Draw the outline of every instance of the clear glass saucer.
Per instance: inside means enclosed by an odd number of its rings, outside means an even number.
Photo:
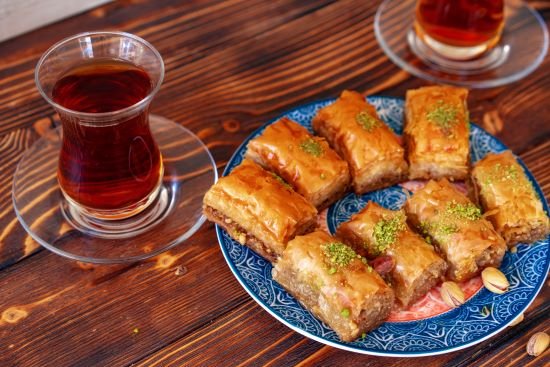
[[[548,31],[542,17],[528,5],[521,1],[505,1],[506,22],[499,44],[480,58],[468,61],[452,61],[439,56],[418,39],[413,28],[416,0],[385,0],[379,7],[375,16],[374,27],[377,40],[388,57],[401,68],[413,75],[433,82],[451,84],[474,88],[489,88],[508,84],[523,78],[535,70],[542,62],[548,50],[549,40]]]
[[[24,154],[14,175],[12,195],[14,210],[20,222],[31,237],[43,246],[57,254],[77,261],[104,264],[135,262],[155,256],[185,241],[196,232],[205,221],[202,211],[202,199],[204,194],[217,179],[216,165],[207,147],[190,131],[175,122],[156,115],[150,115],[150,127],[162,153],[165,170],[163,180],[158,197],[148,208],[136,217],[119,221],[99,221],[95,223],[84,222],[72,209],[60,191],[56,175],[62,130],[58,128],[49,132],[32,145]],[[130,220],[132,235],[117,231],[117,226],[125,227]]]

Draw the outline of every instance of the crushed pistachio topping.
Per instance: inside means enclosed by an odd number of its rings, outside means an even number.
[[[331,242],[333,243],[328,243],[322,246],[324,254],[331,264],[337,267],[344,267],[348,265],[357,255],[353,249],[343,243],[339,242]]]
[[[340,242],[330,242],[332,243],[327,243],[321,246],[326,259],[330,266],[328,270],[329,274],[335,274],[339,269],[347,266],[355,259],[359,259],[367,267],[369,271],[371,270],[369,264],[368,266],[367,260],[355,252],[352,248],[345,244]]]
[[[385,250],[391,245],[395,242],[398,236],[405,228],[404,215],[396,215],[391,217],[385,217],[381,220],[376,223],[373,231],[374,243],[377,253],[381,253]]]
[[[307,138],[300,143],[300,148],[305,152],[315,157],[320,157],[323,153],[324,151],[322,146],[316,141],[312,138]]]
[[[459,231],[459,226],[453,221],[462,219],[471,221],[475,221],[482,218],[482,214],[480,209],[472,203],[458,203],[453,200],[447,204],[444,212],[435,214],[440,216],[436,222],[430,222],[424,221],[420,223],[419,228],[424,235],[428,235],[436,239],[439,237],[445,237],[453,234]],[[430,237],[426,237],[426,241],[431,244]]]
[[[503,182],[517,182],[519,175],[517,168],[513,165],[507,165],[503,166],[499,163],[498,163],[492,167],[486,175],[485,173],[484,182],[486,185],[490,185],[494,183]]]
[[[418,227],[422,233],[427,235],[431,226],[430,225],[427,221],[423,221],[419,223]]]
[[[455,224],[443,223],[438,226],[437,225],[436,233],[439,235],[446,236],[458,232],[458,228]]]
[[[485,317],[489,316],[491,312],[489,308],[487,307],[489,306],[484,306],[481,311],[481,315]]]
[[[379,125],[379,121],[374,117],[369,114],[369,113],[365,111],[362,111],[357,114],[355,118],[357,123],[369,132],[370,132]]]
[[[345,318],[349,318],[350,314],[350,310],[347,308],[345,308],[341,310],[340,315]]]
[[[289,189],[292,189],[291,185],[290,185],[281,177],[275,173],[274,172],[270,172],[272,176],[275,180],[279,182],[284,186]]]
[[[362,333],[361,337],[364,338],[366,337],[366,333]]]
[[[453,126],[458,122],[457,117],[458,112],[455,107],[445,103],[441,100],[438,100],[435,105],[431,110],[426,113],[426,118],[431,122],[435,124],[441,128],[447,130]]]
[[[457,219],[466,219],[472,221],[478,220],[482,217],[481,210],[476,206],[472,203],[463,204],[453,201],[447,204],[446,213]]]
[[[458,232],[458,228],[455,224],[451,223],[447,223],[444,221],[435,223],[421,222],[419,228],[424,235],[430,235],[433,237],[439,237],[448,236],[454,233]],[[426,236],[426,241],[431,245],[431,240],[429,236]]]

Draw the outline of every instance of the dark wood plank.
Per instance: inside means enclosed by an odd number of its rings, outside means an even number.
[[[306,339],[275,321],[267,312],[249,300],[209,325],[188,335],[170,346],[159,351],[136,363],[135,366],[164,366],[218,366],[223,365],[234,366],[273,365],[282,361],[286,365],[293,365],[312,352],[319,350],[322,346],[316,342]],[[297,353],[291,357],[287,354],[293,351]],[[238,338],[233,337],[238,334]]]
[[[524,162],[535,175],[537,181],[546,195],[547,201],[550,201],[549,197],[550,189],[550,163],[547,158],[550,157],[550,138],[547,141],[533,148],[521,155]]]
[[[0,287],[2,291],[0,302],[0,345],[4,346],[0,358],[0,366],[64,366],[127,365],[205,325],[249,299],[230,273],[222,256],[210,225],[206,225],[191,241],[176,250],[143,263],[123,266],[92,266],[65,260],[47,251],[34,255],[31,261],[21,262],[0,273]]]
[[[0,204],[0,267],[6,267],[0,274],[0,347],[0,366],[137,365],[241,364],[246,365],[365,365],[369,366],[468,365],[544,365],[544,356],[534,359],[521,354],[529,334],[544,329],[549,300],[548,287],[535,301],[524,323],[476,347],[443,356],[418,359],[388,359],[353,354],[326,347],[290,331],[253,303],[231,274],[222,257],[211,225],[205,226],[188,243],[167,254],[147,262],[130,266],[97,267],[71,262],[45,251],[35,253],[37,247],[17,223],[10,206],[10,179],[22,151],[52,125],[53,111],[39,96],[33,85],[33,68],[41,53],[60,38],[88,29],[119,29],[137,33],[157,46],[165,59],[168,78],[153,105],[153,111],[185,124],[206,142],[221,168],[241,141],[257,126],[293,106],[338,94],[344,87],[367,93],[403,96],[407,89],[426,84],[400,70],[385,57],[374,38],[371,25],[378,2],[330,1],[213,1],[118,1],[18,38],[0,44]],[[502,139],[525,160],[549,198],[550,194],[550,132],[548,99],[550,95],[550,56],[540,68],[526,79],[506,87],[471,92],[470,102],[473,120]],[[550,5],[533,1],[550,25]]]
[[[0,165],[4,174],[0,178],[0,269],[8,266],[22,258],[30,255],[39,249],[39,244],[30,237],[23,228],[18,221],[13,208],[11,199],[12,191],[12,179],[19,161],[27,148],[48,129],[52,127],[53,121],[49,117],[36,121],[33,127],[24,129],[15,130],[0,137],[0,151],[3,153],[0,156]]]

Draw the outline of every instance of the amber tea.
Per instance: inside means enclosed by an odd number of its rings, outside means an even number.
[[[149,128],[148,113],[146,108],[134,113],[130,113],[111,121],[87,122],[68,114],[60,113],[64,134],[59,163],[58,178],[61,187],[66,197],[83,207],[106,212],[123,208],[129,212],[142,204],[159,187],[163,172],[161,155]],[[131,63],[115,59],[91,59],[65,72],[54,85],[51,98],[58,104],[68,109],[82,113],[103,114],[123,110],[141,101],[151,92],[152,82],[148,74],[141,68]]]
[[[450,58],[466,59],[478,56],[497,44],[504,24],[504,0],[417,0],[415,29],[420,38],[436,51]]]

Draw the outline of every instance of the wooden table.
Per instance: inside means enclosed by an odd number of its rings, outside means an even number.
[[[549,362],[549,352],[536,359],[527,355],[524,348],[531,334],[549,330],[550,293],[547,285],[525,314],[523,322],[482,343],[464,350],[439,356],[407,359],[373,357],[341,351],[305,338],[275,320],[248,296],[232,275],[221,254],[212,224],[206,224],[186,243],[152,260],[125,266],[93,266],[73,262],[46,251],[33,241],[18,223],[11,206],[11,179],[22,152],[57,121],[52,108],[38,95],[33,78],[34,67],[41,54],[57,40],[85,30],[108,29],[132,32],[152,42],[163,55],[167,70],[165,83],[153,104],[153,112],[181,122],[204,140],[213,154],[220,170],[243,139],[261,124],[293,106],[336,95],[344,88],[402,97],[407,89],[427,84],[402,71],[387,59],[374,38],[372,23],[378,1],[225,1],[129,0],[112,3],[0,44],[0,366],[181,366],[286,365],[439,366],[541,366]],[[523,158],[550,199],[550,60],[548,56],[538,70],[521,81],[505,87],[472,91],[469,101],[472,119],[498,137]],[[536,0],[534,4],[550,25],[550,3]]]

